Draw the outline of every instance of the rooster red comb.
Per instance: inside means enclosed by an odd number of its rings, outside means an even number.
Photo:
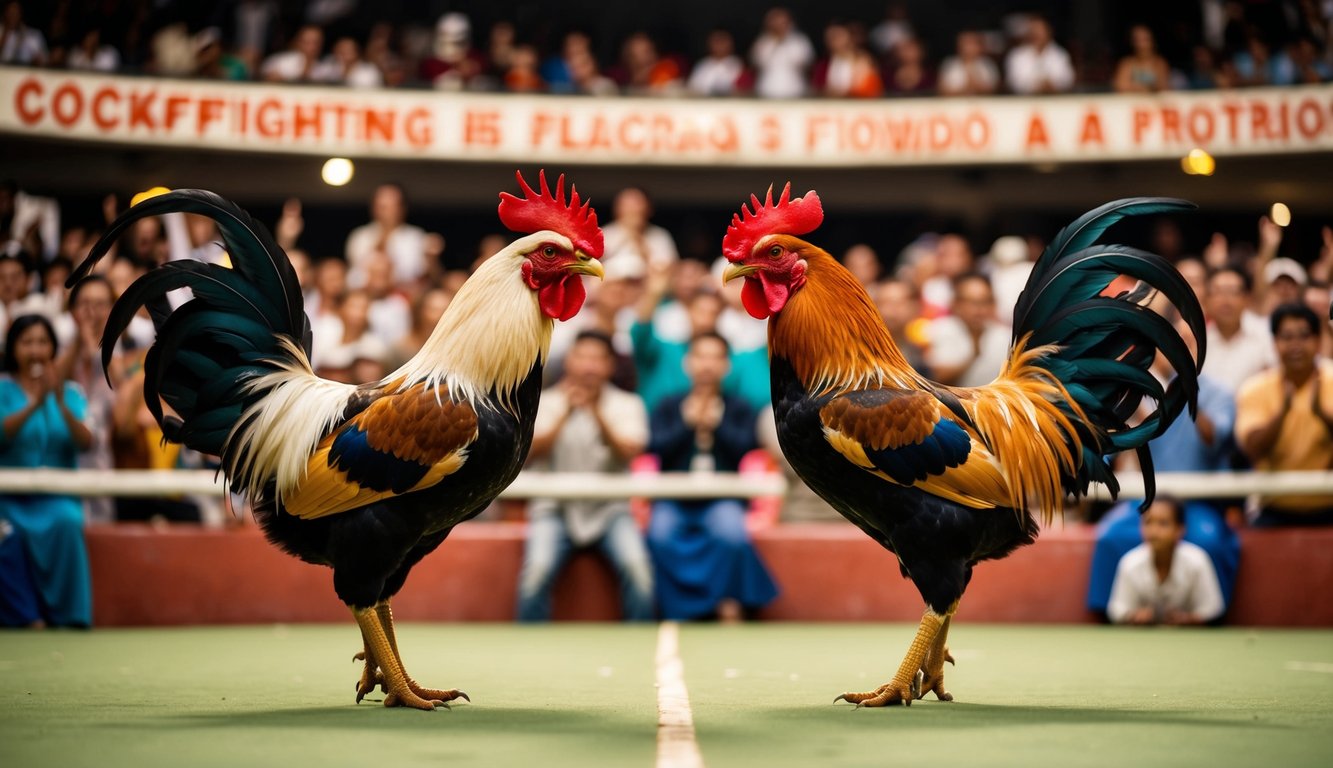
[[[803,197],[790,199],[791,184],[787,182],[778,201],[775,205],[772,198],[772,185],[768,190],[765,201],[761,202],[756,196],[750,195],[753,209],[743,204],[740,213],[734,215],[723,242],[723,254],[729,261],[737,262],[749,255],[757,241],[770,234],[801,235],[812,231],[822,223],[823,215],[822,204],[816,192],[811,190]]]
[[[512,230],[529,234],[545,230],[557,232],[569,238],[577,249],[594,258],[602,258],[604,245],[603,234],[597,222],[597,216],[589,201],[582,204],[576,189],[571,184],[570,197],[567,205],[564,196],[564,175],[559,175],[554,196],[548,187],[543,169],[539,174],[540,195],[525,182],[520,171],[516,171],[516,177],[525,198],[520,198],[506,192],[501,192],[498,213],[503,224]]]

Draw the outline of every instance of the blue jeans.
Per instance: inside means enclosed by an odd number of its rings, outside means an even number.
[[[524,622],[549,621],[551,613],[551,592],[554,582],[574,548],[566,530],[564,519],[557,514],[535,518],[529,522],[522,568],[519,579],[517,619]],[[619,514],[612,518],[600,539],[594,544],[611,563],[616,571],[620,582],[623,617],[626,621],[650,621],[655,618],[651,564],[642,538],[630,514]]]

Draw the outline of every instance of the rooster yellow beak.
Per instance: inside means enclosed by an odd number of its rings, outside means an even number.
[[[571,262],[566,268],[569,271],[578,274],[593,276],[599,279],[604,279],[604,270],[599,260],[590,257],[582,252],[578,252],[576,261]]]
[[[759,271],[759,266],[734,263],[728,266],[723,274],[723,284],[727,283],[736,278],[741,277],[746,277]]]

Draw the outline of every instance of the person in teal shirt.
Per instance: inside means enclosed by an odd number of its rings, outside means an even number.
[[[633,357],[638,377],[638,392],[650,412],[667,398],[683,394],[690,389],[691,383],[682,366],[691,340],[673,340],[661,338],[654,330],[653,315],[661,299],[661,291],[655,293],[651,276],[636,318],[630,329]],[[731,369],[723,383],[723,393],[742,398],[757,412],[768,405],[771,398],[767,348],[759,348],[731,352]],[[725,304],[720,296],[710,291],[695,295],[686,308],[691,328],[690,337],[717,332],[717,323]]]
[[[93,436],[83,422],[88,404],[78,386],[60,377],[55,366],[56,338],[50,322],[40,315],[25,315],[15,319],[7,331],[3,359],[5,376],[0,377],[0,419],[4,419],[0,442],[0,468],[76,467],[77,453],[91,446]],[[6,521],[23,546],[32,600],[13,600],[13,583],[4,593],[0,616],[9,625],[88,627],[92,620],[92,598],[89,563],[83,532],[83,507],[78,497],[52,494],[0,494],[0,520]]]

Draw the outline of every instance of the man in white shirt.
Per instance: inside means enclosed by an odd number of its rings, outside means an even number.
[[[1205,307],[1209,323],[1207,329],[1207,354],[1202,372],[1233,394],[1237,393],[1244,381],[1257,373],[1275,366],[1277,362],[1271,333],[1264,319],[1248,311],[1251,299],[1251,281],[1247,274],[1235,267],[1224,267],[1214,271],[1206,280]]]
[[[603,227],[605,262],[608,266],[615,259],[626,254],[638,255],[649,269],[667,267],[675,263],[679,257],[674,239],[667,230],[650,222],[652,208],[648,197],[640,188],[628,187],[618,193],[613,203],[613,220]]]
[[[989,279],[978,273],[966,273],[955,280],[952,314],[938,318],[930,326],[930,347],[926,357],[935,380],[948,385],[968,387],[980,386],[990,383],[1000,372],[1009,354],[1011,329],[997,320],[994,296]]]
[[[365,269],[375,252],[381,250],[388,254],[393,263],[393,278],[395,285],[400,286],[414,282],[426,272],[426,232],[419,227],[406,223],[407,206],[403,189],[397,184],[389,183],[378,186],[372,199],[371,210],[372,221],[353,230],[346,240],[345,253],[348,266],[348,286],[354,288],[364,287],[366,277]]]
[[[1042,17],[1033,15],[1029,20],[1025,44],[1019,46],[1010,51],[1005,61],[1006,84],[1013,93],[1029,95],[1033,94],[1069,92],[1074,84],[1074,70],[1068,52],[1052,40],[1052,32],[1048,21]]]
[[[1108,618],[1116,624],[1201,624],[1216,620],[1225,610],[1217,575],[1209,556],[1199,547],[1183,540],[1185,525],[1183,506],[1174,499],[1160,497],[1142,514],[1141,523],[1144,543],[1127,553],[1120,561],[1107,607]]]
[[[631,459],[641,453],[648,440],[648,415],[640,397],[609,384],[616,362],[609,336],[587,330],[578,336],[565,361],[565,374],[559,383],[543,392],[536,420],[530,456],[535,468],[554,471],[626,473]],[[573,549],[596,546],[613,564],[621,579],[623,618],[636,622],[654,618],[652,568],[648,552],[626,500],[572,500],[534,499],[528,511],[529,526],[518,592],[518,620],[523,621],[549,620],[551,587]]]
[[[999,72],[994,62],[985,54],[982,36],[978,31],[965,30],[958,34],[956,44],[956,55],[945,59],[940,69],[938,87],[942,95],[983,95],[995,93],[999,87]]]
[[[718,28],[711,31],[707,39],[708,55],[698,61],[692,71],[688,81],[688,89],[692,94],[704,96],[731,96],[736,94],[739,79],[744,71],[744,64],[734,51],[734,43],[731,33],[724,29]]]
[[[305,25],[298,30],[288,50],[272,54],[264,60],[261,66],[261,76],[266,82],[308,82],[322,80],[320,58],[324,42],[324,34],[322,28],[316,25]]]
[[[771,8],[764,17],[763,32],[756,40],[751,50],[751,61],[756,70],[755,93],[762,98],[798,98],[806,94],[808,85],[806,73],[814,58],[814,49],[808,37],[796,29],[790,12],[785,8]]]
[[[0,63],[40,66],[45,65],[47,58],[47,49],[44,37],[40,31],[23,23],[23,4],[17,0],[5,1],[0,21]]]

